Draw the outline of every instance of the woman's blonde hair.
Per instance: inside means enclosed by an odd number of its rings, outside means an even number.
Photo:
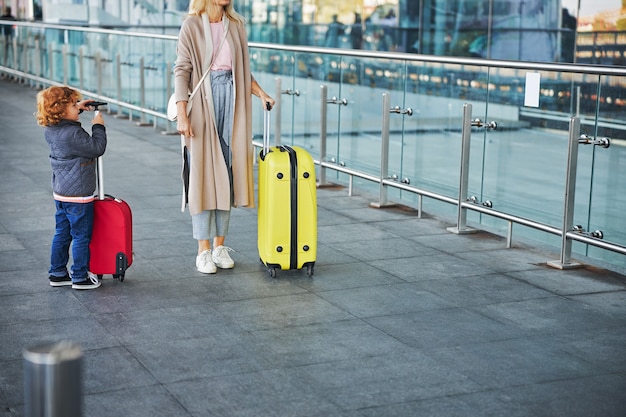
[[[217,12],[220,7],[216,4],[216,0],[191,0],[189,6],[189,14],[199,16],[203,13],[207,13],[210,15],[213,10]],[[245,18],[237,12],[235,11],[231,0],[228,6],[223,8],[224,12],[229,20],[241,23],[245,23]]]
[[[67,109],[68,104],[75,104],[82,98],[79,92],[68,87],[53,86],[38,92],[36,101],[37,107],[37,111],[35,115],[37,122],[40,126],[49,126],[58,124],[64,116]]]

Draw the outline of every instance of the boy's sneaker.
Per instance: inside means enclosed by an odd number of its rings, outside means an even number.
[[[88,279],[84,281],[78,282],[73,283],[72,286],[73,289],[82,290],[95,289],[101,286],[101,283],[95,274],[88,272]]]
[[[217,267],[224,269],[230,269],[234,267],[234,262],[229,255],[228,251],[234,251],[231,248],[220,245],[213,249],[212,257],[213,261]]]
[[[52,275],[49,276],[49,278],[50,286],[55,287],[67,286],[71,286],[72,285],[72,281],[69,275],[67,274],[64,276],[60,277]]]
[[[217,269],[216,265],[213,261],[211,250],[205,250],[199,254],[196,258],[196,267],[199,272],[206,274],[211,274],[216,273]]]

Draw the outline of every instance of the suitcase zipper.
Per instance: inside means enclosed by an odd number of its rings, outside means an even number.
[[[298,175],[297,158],[295,150],[289,146],[284,145],[280,145],[281,150],[288,152],[290,160],[290,211],[291,223],[290,260],[290,269],[298,269],[298,188]]]

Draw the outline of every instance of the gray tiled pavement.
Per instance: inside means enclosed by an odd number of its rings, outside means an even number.
[[[235,269],[205,277],[194,270],[195,247],[188,214],[180,212],[178,138],[105,114],[110,143],[105,160],[106,192],[128,200],[133,209],[135,261],[123,282],[107,278],[99,290],[79,292],[66,288],[51,288],[47,282],[48,252],[54,227],[47,148],[33,117],[36,90],[3,80],[0,88],[0,417],[24,415],[22,350],[48,341],[72,340],[84,348],[84,415],[89,417],[280,416],[534,416],[626,416],[626,277],[595,267],[569,271],[552,270],[545,262],[558,256],[520,246],[507,250],[503,239],[484,233],[462,236],[447,233],[447,224],[432,217],[419,219],[404,212],[368,208],[368,196],[348,197],[345,189],[319,189],[319,253],[313,278],[301,272],[283,272],[273,281],[259,263],[256,248],[256,210],[234,209],[228,245],[234,248]]]

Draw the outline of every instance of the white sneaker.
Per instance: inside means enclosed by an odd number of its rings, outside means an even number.
[[[206,250],[199,254],[196,258],[196,267],[199,272],[206,274],[211,274],[216,273],[217,269],[215,264],[212,259],[211,250]]]
[[[212,255],[212,259],[216,266],[223,269],[230,269],[234,267],[234,262],[231,258],[227,252],[234,250],[230,248],[221,245],[214,248]]]

